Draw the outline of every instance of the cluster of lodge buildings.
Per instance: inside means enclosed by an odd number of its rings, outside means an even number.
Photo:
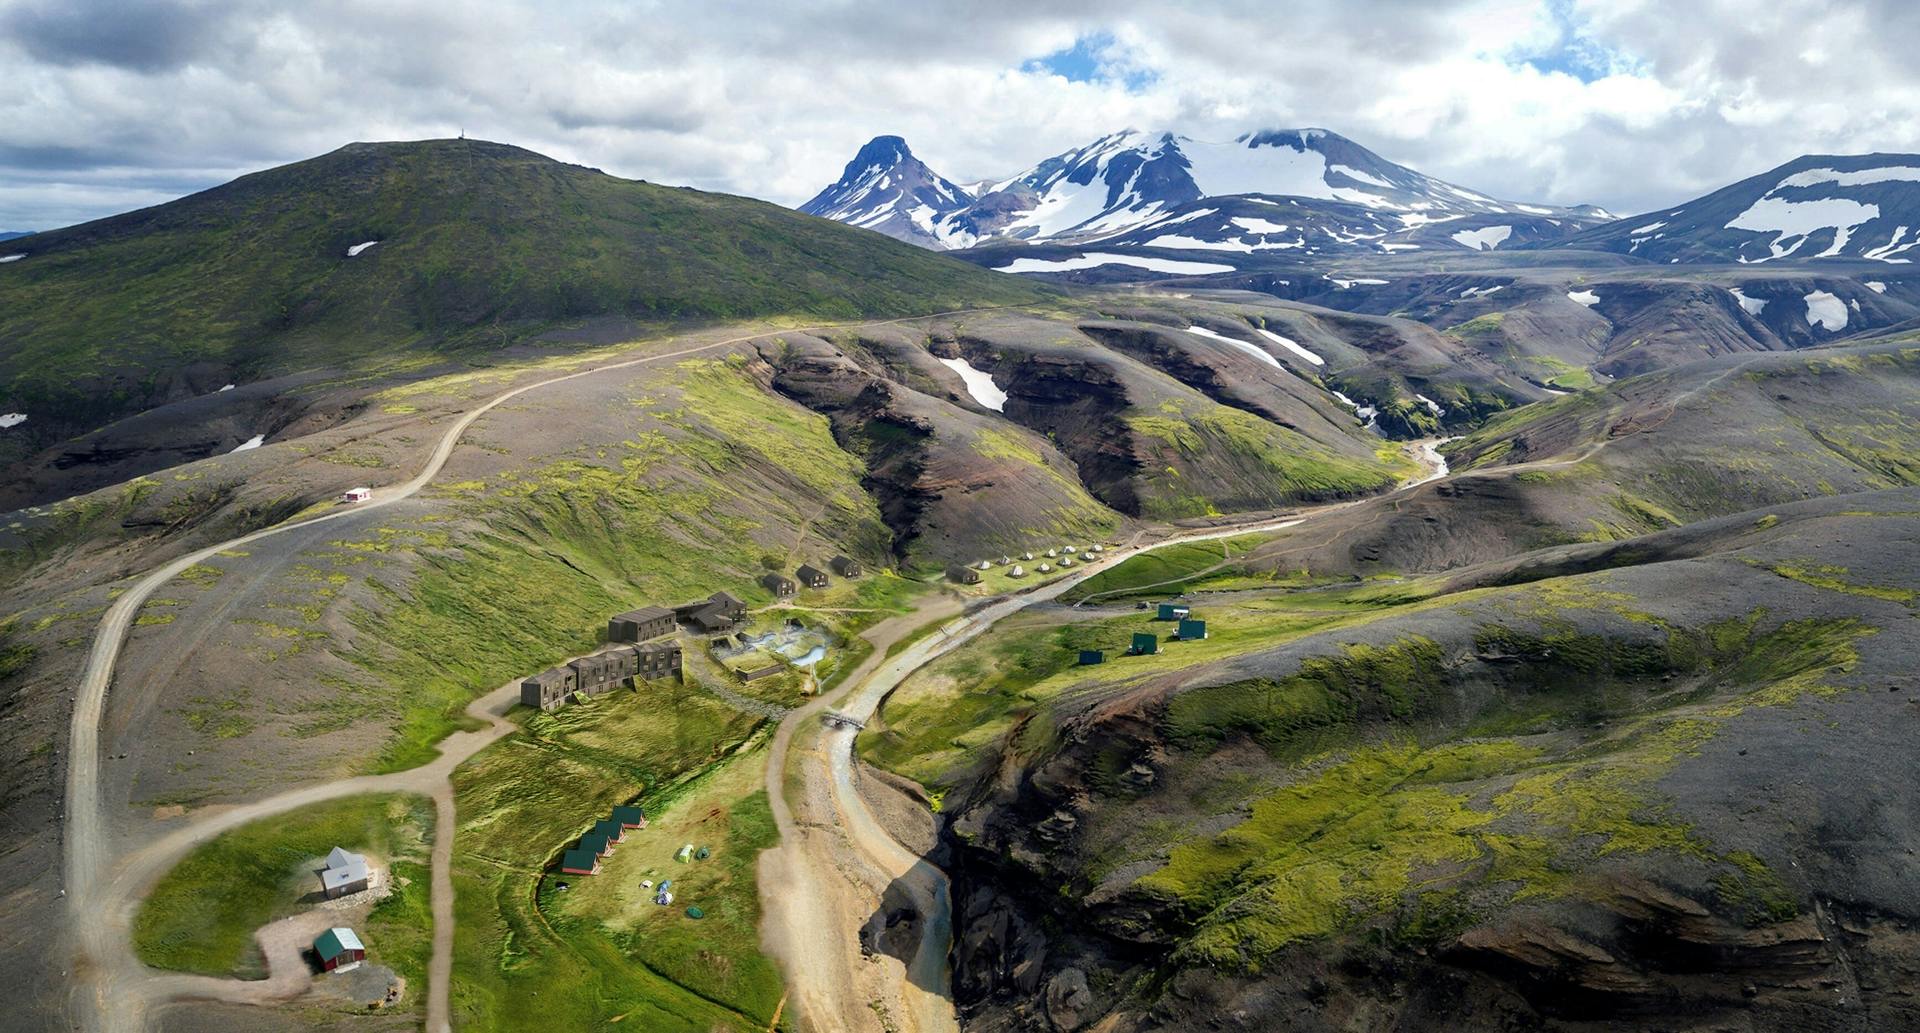
[[[824,588],[830,586],[831,578],[827,572],[807,563],[797,568],[792,578],[775,571],[767,573],[759,579],[759,584],[766,589],[777,599],[786,599],[795,595],[799,587],[814,588]],[[837,555],[828,561],[828,566],[835,574],[848,579],[859,577],[864,570],[857,561],[844,555]]]
[[[1192,617],[1189,606],[1175,603],[1160,603],[1153,620],[1176,622],[1175,641],[1188,641],[1206,639],[1208,635],[1206,620]],[[1132,656],[1157,654],[1160,650],[1161,636],[1154,632],[1134,632],[1126,655]],[[1083,666],[1106,662],[1105,652],[1097,649],[1081,649],[1079,653],[1078,663]]]
[[[623,841],[628,830],[644,830],[648,824],[643,809],[637,806],[615,806],[609,818],[597,821],[587,834],[583,835],[576,846],[565,851],[560,866],[563,873],[577,875],[598,875],[601,859],[611,854],[616,844]]]
[[[746,604],[726,591],[719,591],[704,599],[668,608],[651,604],[613,616],[608,622],[607,637],[613,647],[540,672],[521,681],[521,703],[547,712],[559,708],[577,695],[596,696],[628,684],[633,679],[649,680],[682,676],[684,656],[681,645],[673,641],[654,641],[671,635],[681,623],[704,636],[729,633],[746,618]],[[777,598],[791,597],[795,591],[795,580],[771,572],[760,580]],[[827,572],[805,563],[796,572],[799,583],[811,588],[825,587],[831,582]],[[827,565],[841,577],[854,578],[863,573],[860,563],[844,555],[835,555]],[[784,668],[777,666],[753,674],[758,677],[777,673]]]
[[[672,608],[646,606],[609,618],[608,637],[614,647],[532,675],[521,682],[521,703],[549,712],[562,706],[576,695],[597,696],[637,679],[649,680],[682,676],[683,648],[675,641],[652,641],[671,634],[682,621],[706,633],[728,630],[745,617],[745,603],[723,590],[703,600]]]
[[[1025,563],[1039,562],[1033,571],[1042,574],[1053,573],[1056,567],[1063,570],[1073,567],[1077,557],[1083,561],[1091,561],[1104,551],[1103,545],[1089,544],[1083,548],[1068,545],[1047,549],[1042,557],[1031,551],[1025,551],[1018,557],[1002,556],[996,565],[1008,568],[1007,575],[1013,578],[1025,577],[1028,573]],[[971,564],[950,564],[946,570],[947,579],[959,584],[980,584],[983,578],[982,572],[994,569],[996,563],[990,559],[983,559]]]

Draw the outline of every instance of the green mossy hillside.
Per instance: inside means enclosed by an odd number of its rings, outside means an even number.
[[[0,396],[11,410],[30,414],[29,433],[66,436],[186,393],[188,366],[231,381],[323,367],[407,368],[437,357],[494,349],[548,329],[602,318],[654,322],[788,315],[824,319],[903,315],[1039,300],[1044,289],[884,237],[746,198],[625,180],[509,146],[470,139],[354,144],[315,158],[253,174],[174,202],[24,239],[15,247],[28,256],[0,271]],[[349,258],[350,246],[380,242]]]

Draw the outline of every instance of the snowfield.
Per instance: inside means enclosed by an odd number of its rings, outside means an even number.
[[[349,247],[346,251],[347,257],[356,257],[368,249],[380,243],[381,242],[377,240],[360,243]]]
[[[995,384],[990,374],[973,366],[964,358],[938,358],[939,362],[956,372],[962,379],[969,393],[978,404],[997,412],[1002,412],[1009,396]]]
[[[1838,332],[1846,328],[1849,321],[1849,311],[1847,306],[1834,295],[1825,291],[1814,291],[1804,295],[1807,308],[1806,318],[1810,326],[1821,326],[1829,332]]]
[[[1920,168],[1908,166],[1883,166],[1883,167],[1846,172],[1829,169],[1811,169],[1790,176],[1778,183],[1770,193],[1789,188],[1802,188],[1830,183],[1842,186],[1856,186],[1890,182],[1920,182]]]
[[[1782,258],[1797,251],[1813,232],[1832,229],[1836,235],[1835,244],[1820,255],[1835,254],[1855,228],[1880,217],[1879,206],[1841,198],[1827,198],[1805,201],[1790,201],[1768,193],[1726,224],[1724,228],[1775,233],[1767,260]]]
[[[1110,264],[1128,265],[1159,272],[1194,275],[1235,271],[1235,266],[1212,263],[1174,260],[1108,253],[1088,253],[1076,258],[1057,260],[1019,258],[1006,265],[996,267],[996,271],[1013,273],[1058,272],[1085,269]]]
[[[1249,343],[1225,336],[1207,328],[1198,326],[1187,326],[1186,332],[1219,341],[1252,356],[1277,369],[1285,370],[1285,366],[1269,353]]]
[[[1316,366],[1324,365],[1325,360],[1287,337],[1263,328],[1255,328],[1256,332],[1269,339],[1306,361]]]
[[[6,413],[0,415],[0,429],[9,429],[26,421],[28,417],[23,413]]]
[[[1752,315],[1760,315],[1767,305],[1766,299],[1757,299],[1746,296],[1740,288],[1736,287],[1729,289],[1743,310]]]
[[[1237,239],[1210,241],[1183,235],[1159,235],[1141,245],[1146,247],[1194,250],[1213,250],[1251,253],[1256,249],[1255,245],[1249,244]]]
[[[0,256],[0,264],[15,262],[27,257],[27,253],[16,253],[7,255]]]
[[[1878,281],[1866,281],[1864,285],[1876,293],[1884,294],[1887,290],[1887,286],[1884,282]]]
[[[1282,233],[1288,231],[1288,226],[1263,219],[1252,217],[1232,217],[1229,221],[1233,224],[1247,231],[1262,235]]]
[[[1514,227],[1508,225],[1500,225],[1471,230],[1464,230],[1453,233],[1451,237],[1454,241],[1475,250],[1494,250],[1511,236]]]
[[[1568,291],[1566,296],[1575,303],[1591,308],[1597,305],[1600,299],[1594,290],[1583,290],[1581,291]]]
[[[230,454],[259,448],[264,442],[265,434],[258,434],[232,449]]]

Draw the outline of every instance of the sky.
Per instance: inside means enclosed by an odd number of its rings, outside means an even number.
[[[0,0],[0,230],[46,229],[151,204],[356,141],[466,136],[508,142],[627,177],[746,194],[796,206],[832,180],[872,135],[899,134],[936,170],[959,183],[1006,176],[1119,128],[1171,131],[1221,141],[1258,128],[1326,127],[1417,170],[1508,200],[1600,204],[1621,214],[1664,207],[1811,152],[1920,151],[1920,5],[1907,0],[1379,0],[1183,3],[1172,0],[901,2],[693,0],[229,0],[223,3],[84,0]]]

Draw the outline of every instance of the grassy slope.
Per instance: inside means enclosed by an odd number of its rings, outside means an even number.
[[[1608,541],[1679,523],[1819,494],[1874,490],[1920,483],[1920,348],[1882,345],[1719,360],[1633,378],[1502,416],[1447,448],[1456,470],[1494,470],[1512,462],[1577,458],[1590,442],[1607,441],[1605,450],[1578,462],[1515,475],[1523,486],[1542,495],[1607,495],[1614,511],[1594,512],[1576,538]]]
[[[797,528],[809,528],[808,546],[873,558],[885,554],[886,530],[872,501],[861,489],[859,464],[835,444],[824,419],[761,390],[737,363],[698,360],[680,363],[647,394],[607,420],[628,435],[614,450],[503,471],[487,481],[455,482],[440,489],[455,505],[462,531],[454,538],[444,524],[397,525],[374,536],[337,543],[330,563],[359,577],[357,558],[397,549],[415,551],[416,573],[406,585],[370,577],[378,598],[352,616],[363,635],[349,657],[387,688],[399,732],[384,757],[385,767],[410,767],[431,755],[431,744],[456,723],[467,700],[489,688],[597,644],[606,616],[646,600],[684,601],[724,587],[755,605],[769,600],[757,583],[765,555],[785,556]]]
[[[1834,594],[1831,612],[1791,619],[1729,601],[1734,617],[1667,617],[1684,591],[1652,601],[1612,587],[1605,572],[1444,595],[1441,581],[1218,597],[1200,603],[1214,637],[1091,668],[1072,667],[1073,649],[1164,626],[1139,613],[1093,621],[1057,612],[1028,615],[909,679],[860,742],[867,757],[946,792],[1007,764],[1000,751],[1047,759],[1054,777],[1064,779],[1050,720],[1057,705],[1082,714],[1090,700],[1183,676],[1202,682],[1137,713],[1157,723],[1166,748],[1152,805],[1133,806],[1119,778],[1138,747],[1124,741],[1086,751],[1081,775],[1107,806],[1081,812],[1077,844],[1042,879],[1071,878],[1065,893],[1089,892],[1119,872],[1148,910],[1185,916],[1177,957],[1189,965],[1256,971],[1275,950],[1309,939],[1369,928],[1388,943],[1435,943],[1515,901],[1605,896],[1607,882],[1589,873],[1646,854],[1705,873],[1723,912],[1756,927],[1795,915],[1798,905],[1773,870],[1750,854],[1713,843],[1667,809],[1658,783],[1744,714],[1841,693],[1876,623],[1848,614],[1854,599],[1913,606],[1913,588],[1829,564],[1780,562],[1805,548],[1805,540],[1787,539],[1740,554],[1743,565]],[[1460,647],[1412,634],[1372,645],[1343,641],[1384,620],[1424,628],[1465,617],[1472,654],[1515,657],[1494,694],[1453,683]],[[1209,674],[1208,666],[1330,630],[1291,672],[1269,677]],[[1077,722],[1074,741],[1100,742],[1098,729]],[[1844,511],[1845,520],[1910,519]]]
[[[431,805],[421,797],[363,796],[315,805],[228,831],[194,850],[162,880],[141,906],[134,923],[134,946],[142,961],[155,967],[223,976],[260,977],[265,969],[252,933],[261,926],[309,907],[303,900],[319,890],[312,863],[336,845],[368,853],[393,867],[395,892],[376,907],[363,931],[372,960],[392,967],[417,987],[424,978],[431,926],[428,908],[427,844],[432,828]]]
[[[725,828],[708,845],[720,848],[709,872],[725,872],[726,883],[697,898],[715,911],[707,955],[688,958],[666,949],[677,940],[652,941],[629,931],[636,916],[625,910],[586,911],[555,889],[548,865],[612,805],[638,800],[658,827],[636,833],[605,862],[601,879],[612,883],[628,876],[675,833],[684,812],[705,814],[714,784],[730,770],[757,772],[762,754],[746,745],[760,722],[728,709],[695,687],[664,681],[553,714],[530,716],[526,733],[487,750],[455,773],[461,828],[455,842],[456,909],[455,1006],[462,1029],[523,1029],[537,1023],[581,1030],[621,1018],[647,1030],[765,1029],[779,995],[779,975],[756,948],[757,894],[751,866],[737,863],[766,839],[764,804],[729,783]],[[587,897],[612,890],[582,886]]]
[[[1037,299],[1039,288],[892,240],[748,199],[624,180],[500,144],[442,140],[349,146],[313,159],[251,175],[176,202],[34,237],[19,246],[30,255],[0,272],[0,402],[65,431],[94,426],[164,399],[181,366],[206,362],[230,379],[330,365],[405,366],[435,355],[497,346],[556,325],[602,316],[648,321],[792,314],[833,318],[906,314]],[[346,248],[372,239],[382,243],[352,259]]]
[[[1411,468],[1396,452],[1385,450],[1364,460],[1341,455],[1297,432],[1235,408],[1200,399],[1164,402],[1154,410],[1127,412],[1125,422],[1147,448],[1149,465],[1141,478],[1141,515],[1158,520],[1219,514],[1216,502],[1231,509],[1250,509],[1363,495],[1389,489]]]

